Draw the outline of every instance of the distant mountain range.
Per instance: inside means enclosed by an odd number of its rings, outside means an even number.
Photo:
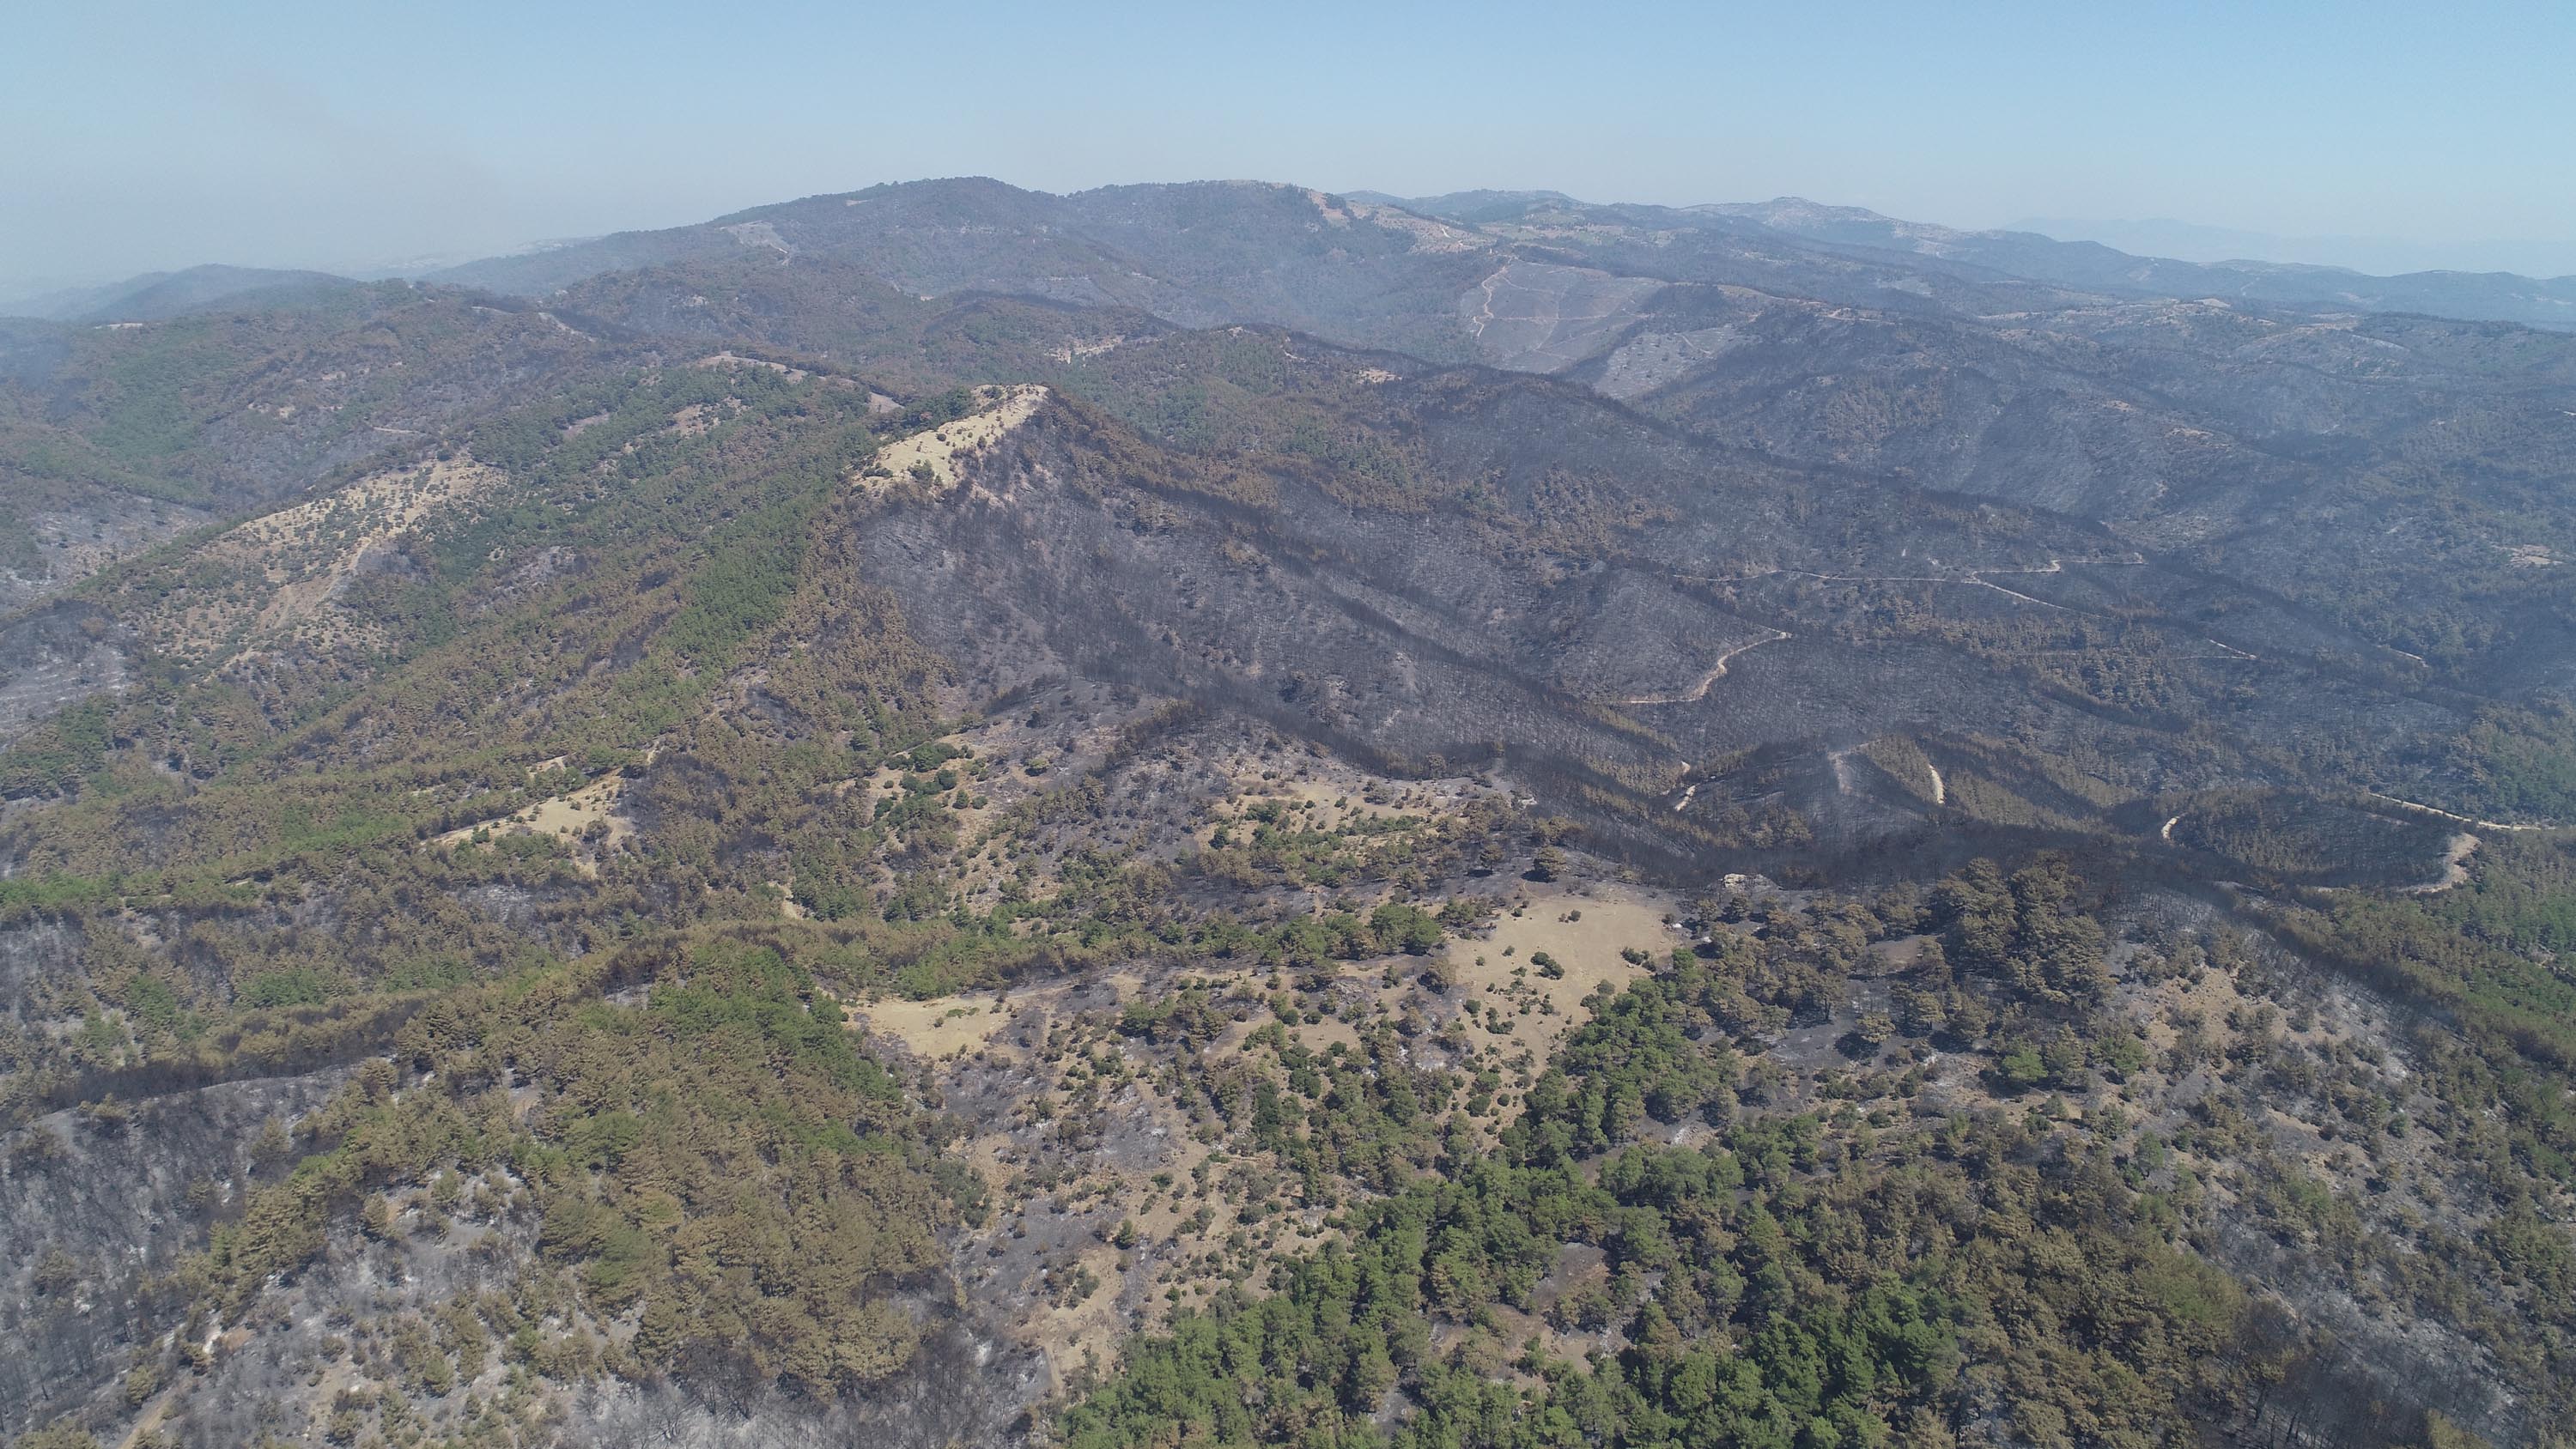
[[[224,305],[276,306],[290,303],[299,295],[312,296],[362,285],[350,278],[319,271],[273,269],[207,264],[172,272],[152,272],[96,287],[72,288],[18,299],[7,306],[8,314],[59,321],[94,322],[157,320]]]
[[[1691,207],[1686,212],[1752,222],[1771,230],[1841,247],[1902,252],[2002,273],[2126,295],[2224,298],[2365,311],[2417,312],[2466,320],[2498,320],[2559,329],[2576,328],[2576,276],[2536,278],[2507,273],[2430,270],[2383,276],[2299,261],[2239,258],[2196,262],[2120,250],[2097,241],[2057,239],[2042,229],[1966,231],[1891,218],[1860,208],[1828,206],[1793,197],[1768,202]],[[1483,219],[1511,193],[1474,192],[1411,202],[1416,209],[1464,220]],[[2181,227],[2178,242],[2251,235]],[[2147,223],[2140,241],[2147,244],[2166,234]]]
[[[2251,261],[2334,266],[2380,277],[2432,271],[2517,274],[2535,277],[2561,277],[2576,273],[2576,242],[2540,240],[2480,240],[2428,243],[2369,236],[2290,236],[2162,218],[2129,220],[2033,218],[2012,222],[2004,230],[2040,233],[2064,241],[2091,241],[2135,254],[2204,263]]]
[[[2007,229],[1962,230],[1795,198],[1684,207],[1591,207],[1560,191],[1483,189],[1409,198],[1368,191],[1349,193],[1352,201],[1470,225],[1508,219],[1540,207],[1584,208],[1767,231],[1857,252],[1894,252],[1969,269],[2129,296],[2206,297],[2371,312],[2413,312],[2465,320],[2507,321],[2562,330],[2576,329],[2576,275],[2527,275],[2504,269],[2502,262],[2576,261],[2576,248],[2540,243],[2478,243],[2443,249],[2369,238],[2290,238],[2174,221],[2033,220]],[[829,233],[848,230],[829,217],[830,205],[854,206],[870,192],[757,208],[697,225],[562,241],[418,273],[425,279],[529,295],[593,276],[751,245],[782,223]],[[325,272],[207,265],[0,302],[0,314],[68,321],[150,320],[255,298],[261,305],[357,283]],[[1057,198],[978,180],[964,184],[1077,213],[1108,202],[1127,187]],[[2493,270],[2430,266],[2436,256],[2494,260]],[[2334,264],[2344,260],[2377,263],[2379,268]]]

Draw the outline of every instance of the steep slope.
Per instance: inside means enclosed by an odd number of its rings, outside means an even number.
[[[1548,808],[1584,820],[1600,847],[1714,864],[1919,846],[1926,825],[2144,835],[2150,800],[2262,782],[2340,791],[2356,770],[2441,794],[2462,787],[2446,750],[2469,726],[2473,704],[2409,691],[2403,660],[2267,592],[2176,566],[2067,522],[1888,488],[1840,488],[1664,431],[1574,389],[1502,375],[1419,370],[1408,378],[1310,341],[1247,329],[1170,337],[1091,358],[1064,381],[1186,454],[1145,447],[1066,400],[977,455],[961,486],[888,490],[887,512],[851,539],[868,573],[891,587],[922,637],[993,694],[1064,672],[1206,702],[1401,770],[1497,760]],[[1974,789],[1950,801],[1871,793],[1841,762],[1880,739],[1909,740]],[[1172,421],[1171,388],[1192,400],[1188,421]]]

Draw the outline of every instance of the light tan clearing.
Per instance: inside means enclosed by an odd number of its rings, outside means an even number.
[[[988,446],[1032,417],[1049,394],[1043,385],[1025,384],[977,389],[982,411],[886,445],[853,481],[864,486],[874,483],[884,487],[907,478],[943,491],[958,485],[958,458]]]
[[[1106,1375],[1117,1363],[1116,1346],[1125,1336],[1120,1290],[1126,1276],[1120,1269],[1121,1252],[1104,1244],[1081,1251],[1077,1260],[1081,1269],[1089,1271],[1099,1284],[1089,1296],[1066,1307],[1043,1302],[1023,1329],[1023,1336],[1044,1353],[1055,1383],[1061,1387],[1075,1381],[1077,1372],[1088,1367]]]
[[[459,828],[433,838],[429,845],[446,848],[480,843],[475,838],[480,831],[488,838],[514,834],[548,834],[573,846],[577,866],[586,874],[596,876],[598,855],[611,851],[634,832],[632,824],[615,809],[629,782],[622,773],[613,772],[572,793],[535,802],[514,814]],[[596,841],[589,840],[586,833],[594,823],[604,828]]]
[[[1603,983],[1623,987],[1649,971],[1621,957],[1623,948],[1639,947],[1652,957],[1667,952],[1679,938],[1662,919],[1669,906],[1660,899],[1613,886],[1598,886],[1588,896],[1543,889],[1533,893],[1520,916],[1503,913],[1493,918],[1487,939],[1453,939],[1444,947],[1456,982],[1450,992],[1466,1002],[1491,1002],[1503,1008],[1508,1031],[1498,1036],[1480,1027],[1472,1038],[1487,1046],[1503,1038],[1543,1062],[1566,1033],[1588,1017],[1579,1004]],[[1553,1014],[1535,1006],[1525,1015],[1501,996],[1517,980],[1553,1008]],[[1544,952],[1566,973],[1561,979],[1548,979],[1532,958]],[[1564,919],[1579,911],[1580,920]]]
[[[915,1055],[931,1062],[941,1061],[984,1047],[1011,1020],[1012,1011],[987,997],[945,997],[923,1000],[888,998],[869,1003],[847,1004],[848,1013],[868,1032],[894,1038]]]
[[[806,370],[770,360],[742,356],[727,350],[700,359],[693,365],[699,368],[737,371],[754,368],[771,370],[784,374],[788,382],[801,382],[811,375]]]
[[[354,546],[342,545],[348,555],[414,525],[438,506],[487,493],[506,480],[500,471],[467,459],[434,461],[411,469],[370,475],[336,492],[241,524],[222,542],[264,549],[319,541],[336,529],[361,528]]]
[[[330,494],[242,523],[213,542],[201,555],[210,561],[257,569],[265,588],[205,598],[196,590],[183,591],[148,618],[145,627],[173,652],[199,656],[238,629],[272,633],[319,619],[359,569],[366,554],[402,535],[434,512],[488,494],[507,480],[501,471],[461,457],[370,475]]]
[[[672,414],[668,432],[683,437],[699,437],[711,432],[729,413],[741,411],[742,405],[738,400],[728,399],[722,404],[690,404]]]

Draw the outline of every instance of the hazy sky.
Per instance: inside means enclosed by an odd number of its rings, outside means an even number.
[[[85,0],[19,7],[0,23],[0,278],[81,280],[206,261],[344,268],[501,251],[531,240],[692,221],[744,206],[892,180],[976,172],[1052,191],[1129,181],[1242,176],[1407,194],[1475,187],[1553,187],[1591,199],[1682,203],[1795,194],[1962,226],[2032,217],[2163,217],[2291,235],[2373,235],[2434,244],[2500,238],[2576,242],[2576,4],[1969,5],[1257,4],[755,4],[461,0],[401,7],[356,0]]]

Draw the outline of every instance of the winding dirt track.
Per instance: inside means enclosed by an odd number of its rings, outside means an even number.
[[[2450,837],[2446,844],[2442,874],[2434,881],[2398,888],[2404,894],[2433,894],[2450,889],[2468,880],[2467,861],[2480,844],[2478,836],[2461,831]]]
[[[1899,576],[1829,574],[1800,569],[1770,568],[1732,576],[1672,575],[1677,581],[1704,584],[1742,583],[1769,577],[1803,577],[1825,582],[1908,583],[1982,587],[2027,604],[2089,618],[2107,617],[2017,591],[1993,582],[1990,576],[2036,576],[2062,573],[2067,563],[2100,566],[2142,566],[2147,562],[2142,554],[2131,553],[2116,557],[2052,558],[2039,567],[1994,567],[1967,569],[1951,575]],[[2261,656],[2204,635],[2203,642],[2223,652],[2222,657],[2247,662],[2258,661]]]
[[[2559,828],[2549,823],[2502,823],[2468,817],[2434,807],[2373,791],[2363,791],[2367,797],[2476,828],[2509,831],[2537,831]]]
[[[1719,656],[1712,669],[1702,676],[1686,691],[1679,694],[1631,697],[1621,700],[1622,705],[1666,705],[1696,702],[1705,698],[1717,680],[1726,674],[1728,661],[1754,648],[1788,639],[1793,636],[1783,631],[1772,630],[1768,638],[1754,640],[1726,651]]]
[[[2434,881],[2398,888],[2403,894],[2431,894],[2451,889],[2465,882],[2469,875],[2467,862],[2480,845],[2480,837],[2466,829],[2451,835],[2446,843],[2442,874]],[[2534,831],[2555,828],[2545,823],[2504,823],[2475,819],[2374,791],[2363,792],[2370,798],[2479,829],[2509,831]]]
[[[2133,552],[2114,557],[2094,556],[2069,560],[2053,556],[2042,566],[1975,568],[1948,575],[1848,575],[1787,568],[1768,568],[1735,575],[1712,576],[1671,573],[1676,582],[1712,585],[1744,583],[1770,577],[1802,577],[1822,582],[1909,583],[1982,587],[2034,606],[2091,617],[2103,617],[1993,583],[1991,576],[2038,576],[2062,573],[2068,563],[2098,566],[2144,566],[2145,555]],[[1769,637],[1742,644],[1721,654],[1712,668],[1680,692],[1621,699],[1624,706],[1663,706],[1698,702],[1706,698],[1733,658],[1752,649],[1792,638],[1788,632],[1774,629]],[[2554,828],[2543,824],[2511,824],[2477,820],[2375,792],[2365,792],[2375,799],[2484,829],[2531,830]],[[2203,641],[2235,661],[2258,662],[2262,656],[2205,635]],[[2409,889],[2441,889],[2465,876],[2465,850],[2451,860],[2443,882]],[[1946,783],[1936,766],[1930,766],[1934,805],[1946,804]],[[1832,759],[1839,785],[1848,793],[1847,765],[1838,755]],[[2159,838],[2170,845],[2181,814],[2164,821]],[[1684,790],[1673,808],[1677,812],[1687,808],[1697,792],[1696,783]],[[2390,647],[2390,651],[2414,660],[2418,657]]]
[[[2392,888],[2399,894],[2432,894],[2455,888],[2469,879],[2468,862],[2481,843],[2479,836],[2464,828],[2446,839],[2441,874],[2432,881]],[[2536,831],[2560,828],[2550,823],[2507,823],[2477,819],[2375,791],[2363,791],[2365,797],[2476,829],[2511,831]],[[2165,843],[2173,844],[2173,831],[2183,816],[2178,814],[2165,821],[2159,834]]]

